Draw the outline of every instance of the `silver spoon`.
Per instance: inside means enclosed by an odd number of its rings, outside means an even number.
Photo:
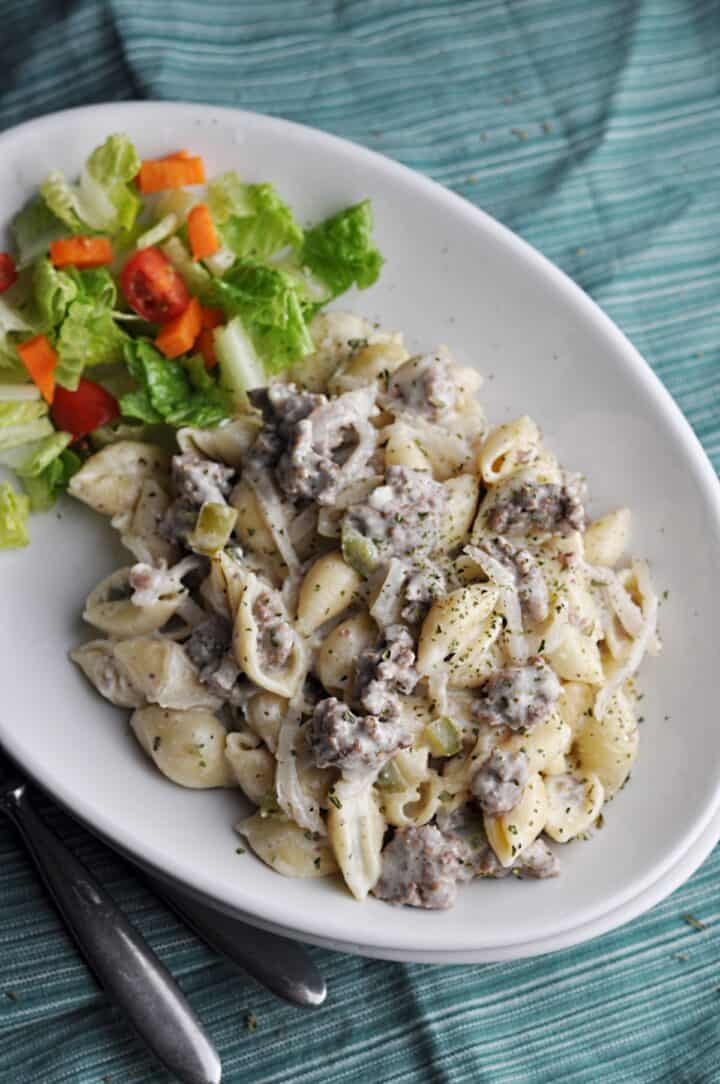
[[[124,1011],[140,1036],[165,1067],[184,1084],[219,1084],[222,1073],[219,1056],[194,1012],[168,971],[118,907],[79,861],[37,815],[30,804],[25,782],[15,775],[0,782],[0,808],[15,824],[70,932],[102,987]]]

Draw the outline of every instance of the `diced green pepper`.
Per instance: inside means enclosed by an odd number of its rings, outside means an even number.
[[[228,541],[238,516],[238,510],[225,504],[206,502],[202,506],[194,529],[189,539],[189,545],[193,550],[210,555],[222,550]]]
[[[391,760],[383,767],[379,773],[375,784],[384,791],[392,793],[399,793],[406,789],[407,785],[403,779],[396,765]]]
[[[354,528],[343,525],[342,532],[342,550],[343,558],[348,565],[364,577],[369,576],[375,569],[379,562],[379,557],[375,543],[361,534]]]
[[[446,716],[442,716],[426,726],[424,730],[424,739],[434,755],[440,757],[448,757],[453,756],[459,752],[461,747],[460,733],[453,720]]]

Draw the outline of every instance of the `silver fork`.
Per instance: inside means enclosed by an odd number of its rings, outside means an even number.
[[[27,792],[27,783],[14,773],[0,780],[0,808],[15,824],[71,934],[101,985],[129,1017],[136,1030],[156,1056],[183,1084],[215,1084],[221,1080],[220,1059],[188,1002],[160,960],[84,866],[35,813]],[[325,981],[300,944],[247,925],[204,904],[176,886],[146,876],[152,888],[200,938],[278,996],[298,1006],[308,1008],[321,1006],[327,993]]]
[[[71,934],[102,987],[123,1010],[142,1039],[166,1068],[185,1084],[219,1084],[222,1073],[220,1058],[198,1018],[168,971],[120,909],[80,862],[36,814],[28,798],[26,782],[16,776],[9,776],[0,783],[0,808],[15,824]]]

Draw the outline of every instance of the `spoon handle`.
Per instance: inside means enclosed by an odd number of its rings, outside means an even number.
[[[34,811],[27,796],[25,782],[14,782],[0,791],[0,807],[16,825],[55,903],[99,983],[126,1014],[142,1039],[169,1071],[185,1084],[220,1084],[221,1066],[218,1054],[206,1035],[200,1022],[168,971],[110,897]]]
[[[242,921],[208,906],[177,887],[146,876],[151,887],[203,941],[243,970],[274,994],[295,1005],[304,1008],[318,1008],[325,1001],[327,990],[325,981],[310,957],[301,945],[284,937],[248,925]]]

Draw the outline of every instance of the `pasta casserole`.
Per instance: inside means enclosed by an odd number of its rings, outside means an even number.
[[[587,834],[628,777],[639,746],[634,678],[644,656],[658,651],[657,601],[646,562],[626,559],[631,513],[623,507],[591,521],[585,510],[586,481],[562,468],[528,415],[489,429],[477,397],[480,376],[455,362],[446,348],[410,357],[399,334],[380,331],[355,315],[329,312],[316,317],[311,328],[315,351],[276,380],[248,392],[244,409],[216,428],[179,428],[174,453],[145,440],[117,439],[89,458],[70,480],[69,492],[112,520],[132,558],[90,592],[83,616],[98,634],[71,655],[103,697],[132,712],[130,726],[146,754],[171,781],[190,788],[239,787],[256,810],[236,825],[256,857],[286,876],[325,877],[340,873],[352,895],[427,908],[450,908],[460,884],[473,878],[546,878],[558,873],[557,847]]]

